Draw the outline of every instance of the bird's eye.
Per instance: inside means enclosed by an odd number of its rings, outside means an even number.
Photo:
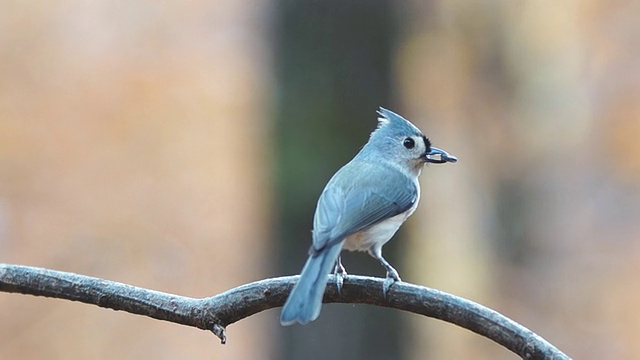
[[[411,138],[407,137],[409,138],[405,138],[403,142],[403,146],[408,149],[413,149],[415,146],[415,141]]]

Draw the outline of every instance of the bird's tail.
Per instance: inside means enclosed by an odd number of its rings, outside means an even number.
[[[304,325],[316,319],[320,313],[324,293],[327,283],[327,276],[331,271],[334,266],[339,254],[342,249],[342,243],[336,243],[318,253],[310,255],[301,273],[299,280],[293,288],[288,298],[283,307],[281,314],[280,321],[283,326],[291,325],[297,322]]]

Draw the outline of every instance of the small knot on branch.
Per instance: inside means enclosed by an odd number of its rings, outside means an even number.
[[[214,324],[211,330],[221,341],[221,344],[226,344],[226,340],[225,327],[222,326],[216,323],[217,324]]]

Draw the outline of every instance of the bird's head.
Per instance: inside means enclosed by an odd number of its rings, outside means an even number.
[[[381,160],[393,161],[419,171],[425,163],[431,163],[440,164],[449,162],[453,163],[457,162],[457,158],[443,150],[432,146],[430,140],[413,124],[401,116],[391,111],[381,107],[378,111],[379,117],[379,123],[377,128],[371,135],[367,146],[377,153]]]

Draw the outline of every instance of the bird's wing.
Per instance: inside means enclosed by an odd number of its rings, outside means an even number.
[[[384,220],[409,210],[417,200],[417,188],[413,180],[396,170],[387,168],[381,171],[379,166],[375,166],[354,174],[340,170],[325,188],[318,202],[314,219],[313,242],[311,252],[321,251],[327,245],[341,241],[350,235]],[[349,182],[339,181],[341,176],[346,176]],[[385,177],[375,176],[378,171]],[[338,186],[343,183],[348,184],[347,186]]]

